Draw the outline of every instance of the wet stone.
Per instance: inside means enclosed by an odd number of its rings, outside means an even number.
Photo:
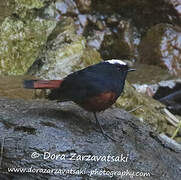
[[[139,49],[140,57],[140,62],[153,65],[157,65],[164,68],[167,68],[168,70],[172,75],[181,76],[181,59],[180,55],[181,49],[180,50],[181,42],[181,30],[179,27],[175,27],[169,24],[158,24],[150,29],[145,36],[141,42]]]
[[[108,175],[100,175],[94,174],[90,175],[90,171],[96,170],[99,172],[103,169],[109,172],[114,172],[127,170],[133,172],[141,171],[150,173],[149,180],[163,180],[163,171],[164,173],[164,180],[180,180],[180,173],[178,170],[181,163],[181,157],[180,152],[169,144],[164,142],[164,139],[160,140],[159,136],[148,126],[129,114],[125,111],[115,108],[106,110],[104,113],[99,113],[99,119],[105,131],[121,141],[116,143],[109,139],[107,139],[98,131],[92,114],[86,112],[72,103],[62,103],[58,105],[56,102],[38,101],[11,100],[6,98],[0,98],[0,137],[4,137],[3,153],[1,155],[2,159],[1,170],[0,176],[1,179],[33,179],[68,179],[73,180],[77,179],[82,180],[86,179],[91,180],[103,180],[112,178]],[[14,167],[28,168],[32,167],[36,169],[62,169],[66,170],[75,169],[86,169],[87,171],[83,174],[36,173],[7,173],[7,168]],[[86,155],[101,157],[99,156],[119,156],[120,162],[102,160],[96,161],[88,161],[79,159],[69,160],[73,153],[78,157],[82,157]],[[125,176],[124,180],[130,180],[130,176]],[[120,175],[115,175],[114,178],[119,179]],[[35,153],[40,156],[33,158]],[[2,138],[0,138],[0,145],[2,145]]]
[[[91,10],[91,6],[92,2],[91,0],[75,0],[76,3],[80,12],[83,13],[87,13]]]

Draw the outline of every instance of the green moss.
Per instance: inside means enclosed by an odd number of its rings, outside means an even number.
[[[95,50],[91,48],[87,48],[86,45],[86,41],[84,37],[76,34],[75,27],[75,25],[73,19],[69,17],[66,17],[59,21],[56,27],[52,32],[48,38],[47,43],[42,50],[42,51],[38,57],[36,62],[29,70],[29,74],[37,76],[42,78],[49,79],[59,79],[64,77],[73,72],[81,69],[89,65],[91,65],[97,63],[101,60],[100,54]]]
[[[82,36],[78,36],[75,32],[75,27],[74,22],[72,18],[68,18],[66,17],[59,22],[48,38],[46,46],[43,48],[40,54],[37,59],[36,63],[29,70],[29,74],[35,75],[42,78],[49,79],[61,78],[64,77],[70,73],[74,71],[76,66],[81,63],[81,56],[83,55],[86,43],[85,38]],[[36,66],[36,64],[41,64],[41,66]]]
[[[83,55],[82,55],[81,59],[84,65],[85,67],[86,65],[86,67],[91,65],[94,64],[99,63],[101,60],[102,59],[100,54],[97,50],[87,47],[84,51]]]
[[[46,41],[49,32],[51,28],[55,26],[55,22],[46,20],[39,19],[37,18],[33,20],[27,20],[26,23],[25,22],[18,19],[10,17],[7,17],[2,24],[0,28],[0,73],[3,74],[10,74],[17,75],[25,73],[30,66],[31,66],[38,54],[43,45]]]
[[[42,8],[46,5],[46,0],[14,0],[15,2],[15,8],[14,13],[18,15],[18,17],[19,17],[25,20],[34,18],[35,14],[36,14],[36,10]]]
[[[30,9],[37,8],[38,9],[43,7],[44,5],[44,1],[42,0],[15,0],[16,4],[17,4],[17,8],[21,8],[19,9],[23,8]]]
[[[124,109],[128,111],[130,111],[138,107],[138,109],[134,110],[132,113],[142,121],[146,121],[147,122],[153,127],[160,132],[162,132],[166,131],[167,126],[167,122],[166,118],[164,114],[162,114],[162,110],[164,107],[165,106],[150,97],[146,96],[145,96],[139,93],[127,82],[126,81],[125,90],[123,94],[117,101],[116,106]]]

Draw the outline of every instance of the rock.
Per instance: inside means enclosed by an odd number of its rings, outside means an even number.
[[[91,8],[92,0],[75,0],[80,12],[82,13],[86,13],[90,12]]]
[[[10,0],[6,1],[0,1],[0,25],[2,23],[5,18],[13,13],[14,9],[14,0]]]
[[[6,74],[17,75],[24,74],[27,70],[32,64],[36,58],[40,50],[46,41],[49,34],[53,27],[55,26],[56,22],[49,20],[45,20],[38,18],[31,20],[27,20],[26,23],[23,21],[19,19],[17,19],[13,17],[7,17],[3,22],[0,28],[1,29],[0,40],[0,74]]]
[[[14,0],[15,2],[15,9],[14,13],[18,16],[22,18],[28,19],[35,13],[35,9],[40,9],[44,7],[48,4],[47,2],[51,0],[28,0],[30,1],[22,0]]]
[[[77,8],[77,7],[76,3],[72,0],[67,0],[69,1],[65,0],[57,0],[55,3],[56,10],[60,13],[60,15],[76,16],[79,12]]]
[[[151,84],[150,81],[147,85],[146,83],[140,84],[136,83],[132,85],[136,88],[136,90],[139,92],[145,94],[147,93],[147,88],[151,89],[151,90],[153,93],[153,95],[155,99],[159,99],[169,95],[170,94],[171,94],[179,90],[181,85],[181,79],[177,78],[179,79],[174,79],[158,81],[157,83]],[[146,67],[148,67],[147,65]],[[154,82],[156,82],[155,80]]]
[[[172,93],[168,94],[168,95],[158,99],[161,103],[165,104],[170,111],[175,114],[180,115],[181,115],[181,90],[177,90],[179,91],[176,91]],[[154,97],[155,99],[159,97],[155,96],[158,95],[159,92],[160,94],[160,91],[158,91],[158,93],[157,92]],[[170,90],[169,88],[168,91]]]
[[[81,14],[79,15],[78,16],[79,20],[81,25],[84,27],[88,24],[87,17],[86,15]]]
[[[174,140],[170,138],[164,134],[163,133],[159,135],[158,138],[164,145],[164,146],[177,152],[180,152],[181,150],[181,144],[179,144]]]
[[[106,22],[111,25],[115,25],[116,24],[117,26],[119,21],[118,16],[117,18],[115,14],[114,14],[108,17]]]
[[[84,66],[89,66],[100,62],[101,58],[102,59],[99,52],[92,48],[87,47],[84,51],[81,57],[81,62],[83,62]]]
[[[103,59],[113,59],[111,58],[128,59],[134,60],[138,57],[137,47],[140,41],[140,35],[137,30],[135,26],[133,26],[133,25],[129,19],[126,19],[122,17],[118,14],[113,14],[112,16],[108,15],[101,14],[97,12],[98,13],[96,13],[92,15],[90,14],[86,16],[88,20],[88,23],[83,28],[81,31],[85,37],[86,37],[88,46],[91,47],[96,48],[100,53]]]
[[[163,132],[171,137],[172,137],[181,118],[180,116],[181,114],[181,89],[180,91],[181,85],[181,80],[179,79],[174,79],[176,80],[161,81],[155,84],[133,84],[133,87],[137,88],[135,93],[133,89],[132,88],[132,91],[130,86],[126,86],[125,93],[118,103],[122,104],[117,106],[119,107],[123,107],[125,106],[127,110],[133,109],[133,111],[136,107],[131,107],[132,103],[136,102],[138,105],[137,104],[138,109],[132,112],[139,118],[139,116],[141,120],[142,118],[146,121],[147,121],[155,127],[155,123],[159,126],[156,128],[161,130],[158,132]],[[168,113],[163,113],[165,110],[161,104],[160,103],[160,108],[158,102],[159,101],[166,106]],[[145,102],[145,104],[140,107],[146,114],[142,113],[140,109],[140,112],[139,112],[139,104],[144,104]],[[158,119],[162,119],[162,123],[160,125],[160,121]],[[154,102],[152,98],[158,100]],[[156,116],[159,114],[160,118]],[[141,94],[145,94],[142,97]],[[128,97],[125,100],[124,97]],[[151,98],[147,96],[149,96],[153,97]],[[153,119],[153,124],[151,123],[152,121]],[[156,118],[158,121],[155,121]],[[171,119],[171,122],[168,120]],[[177,134],[180,136],[180,133]],[[178,137],[176,140],[177,141]]]
[[[121,21],[117,21],[117,26],[110,28],[114,30],[109,33],[109,32],[104,35],[104,39],[99,50],[104,60],[105,59],[112,59],[113,57],[115,58],[124,59],[135,60],[136,48],[135,34],[136,30],[129,21],[119,20]]]
[[[37,8],[37,9],[43,7],[43,1],[36,1],[35,4],[27,4],[23,1],[18,0],[14,2],[16,2],[15,11],[13,15],[6,18],[1,25],[0,30],[1,31],[0,38],[0,74],[9,74],[17,75],[24,74],[27,70],[32,64],[36,58],[42,47],[46,41],[48,36],[56,24],[56,21],[39,18],[32,9]],[[18,13],[20,14],[15,14]]]
[[[113,12],[121,15],[125,17],[126,18],[132,19],[133,22],[139,30],[140,32],[144,33],[152,26],[159,23],[164,22],[172,24],[180,24],[180,17],[176,9],[176,8],[179,9],[179,6],[177,7],[178,4],[180,4],[179,0],[160,0],[154,1],[146,0],[142,1],[140,0],[136,0],[132,1],[132,0],[117,1],[113,1],[105,0],[104,2],[97,0],[92,0],[92,9],[93,9],[101,14],[107,14],[109,15],[113,13]]]
[[[86,25],[87,27],[88,22],[87,15],[80,14],[78,15],[78,19],[79,20],[75,21],[76,27],[77,25],[77,30],[76,31],[78,35],[82,35],[84,32]]]
[[[43,45],[45,44],[47,37],[58,21],[70,16],[73,18],[73,23],[77,25],[76,32],[80,35],[84,35],[79,38],[88,41],[88,46],[91,47],[96,48],[104,59],[110,59],[115,58],[136,60],[138,57],[137,47],[140,41],[140,36],[144,34],[148,29],[154,25],[162,22],[175,24],[179,24],[180,18],[175,8],[179,9],[179,1],[163,0],[153,1],[145,0],[146,1],[135,0],[134,2],[129,0],[125,1],[107,1],[102,2],[94,0],[88,0],[84,1],[80,0],[72,1],[74,0],[58,0],[54,1],[48,0],[33,0],[29,1],[23,0],[14,0],[15,4],[13,15],[4,21],[1,29],[2,33],[0,38],[1,42],[0,54],[2,58],[0,58],[0,65],[3,72],[11,74],[20,74],[25,73],[28,67],[30,67],[39,54]],[[179,47],[177,47],[174,51],[179,51]],[[15,66],[10,63],[15,61]],[[24,59],[28,59],[25,63]],[[8,68],[10,71],[6,72]],[[13,40],[9,38],[10,36]]]
[[[137,89],[135,90],[141,93],[152,97],[157,100],[166,105],[166,106],[169,110],[170,111],[175,114],[181,115],[181,89],[180,91],[181,85],[181,79],[180,78],[176,79],[172,79],[164,81],[161,81],[153,84],[147,83],[149,84],[139,84],[137,83],[132,85]],[[153,75],[156,76],[156,73]],[[152,79],[153,80],[155,77]],[[149,73],[148,74],[149,76]]]
[[[167,2],[171,5],[173,5],[171,6],[175,8],[174,9],[177,13],[180,18],[181,12],[181,4],[180,0],[170,0]]]
[[[150,173],[149,180],[172,180],[180,180],[180,171],[181,157],[180,153],[175,152],[174,147],[164,146],[165,142],[145,124],[124,111],[116,108],[107,110],[103,113],[100,113],[98,116],[105,131],[121,141],[116,143],[107,139],[99,132],[95,130],[96,126],[92,114],[86,112],[77,106],[71,103],[64,103],[58,104],[54,102],[42,101],[29,101],[5,99],[0,98],[0,146],[3,150],[0,156],[1,162],[1,170],[0,179],[12,179],[16,180],[23,179],[68,179],[73,180],[77,179],[81,180],[86,179],[103,180],[112,178],[111,172],[119,173],[121,171]],[[88,154],[92,159],[96,157],[106,157],[110,156],[119,157],[127,157],[127,162],[125,158],[120,162],[114,162],[103,160],[91,161],[79,159]],[[19,168],[27,168],[29,172],[39,169],[42,171],[47,169],[47,173],[9,173],[7,168]],[[63,174],[55,173],[48,173],[48,169],[57,169],[68,172]],[[81,170],[83,174],[71,174],[70,169],[75,170]],[[107,173],[107,175],[97,175],[101,170]],[[70,160],[71,155],[76,155],[77,160]],[[113,179],[121,179],[120,175],[115,175]],[[130,180],[131,176],[124,176],[124,180]],[[135,179],[144,180],[145,176],[140,176]],[[50,152],[51,157],[47,158]],[[89,174],[95,172],[96,174]],[[57,154],[57,160],[55,157]]]
[[[167,129],[167,120],[166,116],[162,111],[165,107],[164,105],[157,101],[152,98],[145,95],[141,94],[134,89],[128,82],[126,82],[124,92],[121,97],[119,97],[116,103],[116,107],[123,108],[126,110],[131,112],[132,113],[143,122],[144,121],[148,123],[155,129],[159,132],[165,132]]]
[[[94,50],[88,50],[88,48],[86,48],[86,42],[83,36],[77,35],[75,32],[75,27],[73,19],[69,17],[66,17],[61,19],[53,31],[48,38],[47,43],[42,50],[42,51],[39,56],[29,70],[28,73],[29,74],[42,78],[47,79],[60,79],[66,76],[72,72],[73,72],[86,66],[92,62],[92,64],[97,62],[101,59],[99,53]],[[89,59],[93,57],[96,59]],[[90,55],[87,53],[90,52]]]
[[[21,7],[25,9],[32,9],[37,8],[38,9],[43,7],[47,1],[47,0],[32,0],[28,1],[24,0],[15,0],[16,3],[18,7],[17,8],[17,9]],[[49,1],[51,0],[48,0]]]
[[[161,81],[157,84],[155,84],[156,87],[157,85],[156,93],[155,91],[154,97],[155,99],[159,99],[169,96],[169,95],[179,91],[181,87],[181,79],[172,79],[174,80]],[[175,98],[175,101],[179,102],[179,99],[176,100]],[[150,87],[153,86],[154,86],[154,85],[150,85]],[[174,98],[171,99],[174,100]]]
[[[87,38],[87,44],[88,46],[96,49],[96,50],[100,50],[102,44],[104,39],[105,33],[106,32],[95,30],[93,30],[92,33],[92,35]],[[100,51],[101,53],[103,52],[101,51]]]
[[[181,50],[180,47],[181,43],[180,39],[181,35],[181,29],[168,24],[158,24],[150,29],[147,33],[146,35],[141,42],[140,45],[139,51],[140,55],[140,61],[147,64],[158,65],[164,68],[167,68],[172,75],[175,75],[180,76],[181,74],[181,69],[180,67],[181,63],[180,54]]]
[[[143,94],[150,96],[159,101],[167,106],[167,107],[172,113],[181,115],[181,89],[180,91],[181,85],[181,80],[180,78],[176,79],[172,79],[168,78],[171,80],[163,80],[153,84],[148,81],[147,83],[139,84],[139,82],[132,85],[137,89],[135,90]],[[153,82],[157,82],[155,80],[155,77],[157,77],[157,73],[155,70],[154,74],[154,78],[150,80]],[[147,70],[147,76],[150,77],[151,75],[149,72],[150,70],[151,69]],[[136,78],[139,78],[136,73]],[[162,77],[161,73],[160,75],[160,79]],[[132,77],[128,78],[129,79]],[[146,67],[148,67],[147,65]],[[150,76],[148,75],[150,74]],[[144,80],[143,81],[144,83]]]

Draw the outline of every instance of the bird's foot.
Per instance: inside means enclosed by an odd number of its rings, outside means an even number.
[[[100,128],[101,132],[102,133],[104,137],[108,138],[115,142],[121,142],[117,140],[112,137],[105,132],[98,119],[96,115],[96,113],[94,113],[94,114],[96,121],[96,125]]]

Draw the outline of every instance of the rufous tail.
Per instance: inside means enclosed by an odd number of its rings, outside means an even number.
[[[62,82],[64,81],[62,80],[24,80],[24,88],[33,89],[53,89],[58,88],[60,87]]]

